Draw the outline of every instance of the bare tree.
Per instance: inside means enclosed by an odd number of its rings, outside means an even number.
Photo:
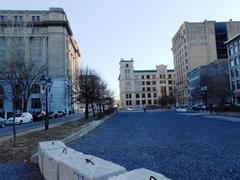
[[[95,71],[90,69],[87,67],[80,69],[80,70],[77,80],[77,82],[74,82],[74,93],[76,96],[78,101],[85,104],[85,118],[88,119],[89,115],[89,106],[94,100],[96,96],[96,91],[95,89],[96,85],[97,75]]]
[[[13,113],[13,137],[14,141],[13,143],[15,147],[16,142],[16,138],[15,119],[16,109],[20,108],[19,107],[19,101],[21,98],[22,94],[24,90],[22,88],[22,82],[23,69],[21,68],[23,64],[21,57],[18,56],[17,53],[9,53],[8,60],[4,62],[0,63],[3,65],[1,66],[0,67],[0,79],[2,80],[10,86],[11,90],[11,92],[9,92],[9,95],[5,95],[6,98],[7,96],[12,103]]]
[[[21,48],[20,43],[19,45],[17,37],[15,42],[13,38],[13,41],[10,45],[5,47],[5,58],[1,59],[0,74],[0,79],[4,82],[10,86],[10,90],[4,97],[12,102],[13,116],[13,127],[14,145],[15,147],[16,140],[15,119],[15,115],[17,110],[22,110],[25,112],[28,111],[27,106],[29,98],[32,92],[32,88],[34,84],[38,84],[38,82],[41,76],[47,69],[47,65],[38,66],[32,61],[27,61],[25,58],[24,49]],[[21,108],[22,101],[21,103],[22,98],[24,103],[23,109]]]
[[[24,90],[22,94],[23,102],[23,111],[26,112],[28,111],[28,101],[30,97],[32,94],[32,88],[34,84],[39,84],[39,80],[43,74],[45,74],[47,70],[47,65],[37,66],[34,62],[31,62],[27,63],[23,63],[21,69],[22,67],[23,71],[21,83],[22,89]]]
[[[110,108],[110,104],[113,104],[113,100],[111,91],[107,89],[107,85],[99,75],[93,70],[86,67],[87,68],[82,68],[79,73],[77,82],[74,83],[74,93],[76,96],[78,101],[85,104],[85,118],[87,119],[89,115],[89,107],[91,104],[92,113],[93,111],[93,116],[95,116],[95,107],[97,107],[98,114],[102,115],[104,111],[105,105],[108,105]]]

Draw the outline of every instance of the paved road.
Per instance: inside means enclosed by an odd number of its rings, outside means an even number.
[[[20,125],[16,125],[16,131],[17,133],[24,132],[27,130],[29,130],[37,128],[44,127],[44,121],[40,121],[38,122],[28,123]],[[68,116],[60,118],[54,119],[49,119],[49,126],[59,123],[65,122],[71,120],[76,117],[80,117],[84,114],[80,113],[79,114],[71,115],[73,116]],[[0,128],[0,138],[4,136],[7,136],[12,135],[12,126],[5,126],[4,128]]]
[[[77,150],[88,154],[92,154],[124,166],[129,170],[143,167],[160,173],[172,179],[240,179],[240,123],[206,118],[199,116],[192,116],[180,115],[175,112],[158,112],[122,112],[117,114],[110,120],[106,122],[98,128],[80,140],[72,144],[71,147]]]
[[[239,140],[240,134],[240,123],[206,118],[200,115],[186,116],[188,115],[180,115],[174,112],[156,112],[124,112],[118,113],[95,130],[81,139],[70,145],[74,148],[87,154],[92,154],[119,164],[124,166],[129,170],[144,167],[160,173],[172,179],[240,179],[240,144]],[[19,164],[0,164],[0,180],[5,179],[11,180],[20,179],[22,180],[41,179],[37,165],[21,163]]]

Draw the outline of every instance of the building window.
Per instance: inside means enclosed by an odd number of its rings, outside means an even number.
[[[142,105],[145,105],[146,103],[146,101],[144,100],[142,100]]]
[[[150,79],[150,75],[147,75],[146,78],[149,79]]]
[[[128,94],[126,94],[126,99],[128,99]]]
[[[168,84],[172,84],[172,81],[170,80],[169,79]]]
[[[152,81],[152,85],[156,85],[156,81]]]
[[[145,91],[145,87],[144,88],[143,86],[142,91]]]
[[[157,99],[154,99],[154,105],[157,105],[158,103]]]
[[[145,94],[143,92],[142,97],[143,98],[145,98]]]
[[[148,100],[148,104],[151,105],[152,103],[152,101],[150,100]]]
[[[151,98],[151,93],[148,93],[148,98]]]
[[[136,100],[136,105],[140,105],[140,101],[138,100]]]
[[[142,81],[142,85],[145,85],[145,83],[146,82]]]
[[[40,22],[40,16],[32,16],[32,22]]]
[[[152,75],[152,79],[155,79],[157,77],[154,75]]]
[[[130,107],[132,105],[132,101],[130,99],[129,103]]]
[[[150,81],[145,82],[148,84],[146,85],[150,85]]]
[[[172,91],[173,89],[174,88],[170,86],[169,89],[169,91]]]
[[[0,16],[0,22],[4,22],[6,17],[4,16]]]
[[[237,80],[236,83],[236,84],[237,87],[235,88],[240,89],[240,80]]]
[[[165,79],[165,74],[160,74],[160,79]]]
[[[154,92],[153,97],[157,97],[157,94],[155,93]]]
[[[141,78],[144,79],[144,75],[142,75]]]
[[[35,84],[36,85],[33,85],[31,89],[32,93],[40,93],[40,86]]]
[[[230,73],[231,73],[231,77],[234,78],[234,70],[231,70]]]
[[[130,73],[130,69],[125,69],[125,73],[128,74]]]
[[[236,77],[239,77],[239,69],[237,69],[239,68],[235,69],[235,73]]]
[[[15,100],[14,103],[17,110],[23,109],[22,108],[22,100],[23,99],[19,98]]]
[[[139,98],[140,97],[139,94],[136,94],[136,98]]]
[[[131,94],[129,94],[129,98],[131,99]]]
[[[233,80],[232,85],[232,91],[236,90],[235,89],[235,82]]]
[[[32,109],[40,109],[41,107],[40,98],[33,98],[31,99],[32,103]]]
[[[127,65],[126,63],[126,67],[129,67],[128,63]]]
[[[128,105],[128,101],[126,101],[126,105]]]
[[[14,19],[15,23],[19,23],[23,21],[23,20],[22,16],[14,16]]]
[[[151,91],[151,88],[149,87],[147,87],[147,91]]]
[[[156,87],[152,87],[152,90],[155,91],[156,91]]]

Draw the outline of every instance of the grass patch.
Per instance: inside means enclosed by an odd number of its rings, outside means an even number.
[[[37,152],[38,144],[39,142],[44,141],[56,140],[60,140],[78,131],[82,128],[82,126],[89,122],[96,120],[95,118],[91,117],[90,116],[87,120],[83,118],[80,119],[75,121],[67,122],[64,123],[59,126],[53,128],[49,128],[46,132],[46,130],[42,130],[31,132],[27,134],[19,136],[17,136],[16,141],[16,145],[17,146],[13,147],[13,140],[12,138],[4,141],[0,146],[0,163],[5,163],[28,162],[31,160],[31,156],[36,152]]]

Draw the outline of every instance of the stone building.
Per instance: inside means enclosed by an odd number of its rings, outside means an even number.
[[[120,64],[119,86],[120,88],[120,108],[126,109],[127,108],[142,108],[146,106],[154,106],[158,105],[158,98],[164,96],[173,95],[174,91],[175,81],[175,74],[173,69],[167,69],[167,65],[162,65],[156,66],[156,70],[134,70],[134,59],[128,60],[121,59]]]
[[[240,106],[240,34],[237,35],[228,41],[226,43],[228,51],[228,58],[229,68],[230,80],[230,84],[232,96],[232,101],[234,105]]]
[[[232,21],[224,22],[208,21],[206,20],[202,22],[184,22],[179,29],[175,35],[172,40],[172,49],[174,61],[174,65],[176,76],[176,96],[178,105],[188,105],[188,92],[187,73],[200,66],[208,64],[212,62],[217,59],[227,59],[227,50],[224,42],[230,39],[240,31],[240,21]]]
[[[49,96],[49,111],[61,111],[59,110],[70,111],[77,110],[77,104],[73,101],[72,88],[72,82],[79,68],[79,59],[80,55],[78,46],[73,37],[73,34],[68,21],[66,14],[62,8],[51,8],[48,10],[0,10],[0,61],[8,61],[5,56],[10,44],[14,44],[16,38],[20,43],[21,53],[26,61],[33,61],[41,66],[43,64],[47,64],[47,73],[53,82]],[[28,104],[28,111],[39,111],[46,108],[45,107],[43,96],[39,90],[33,93],[30,98]],[[7,111],[12,111],[12,102],[5,99],[1,99],[0,108]],[[1,81],[2,86],[1,87],[2,91],[7,92],[11,88],[5,86],[3,81]]]

